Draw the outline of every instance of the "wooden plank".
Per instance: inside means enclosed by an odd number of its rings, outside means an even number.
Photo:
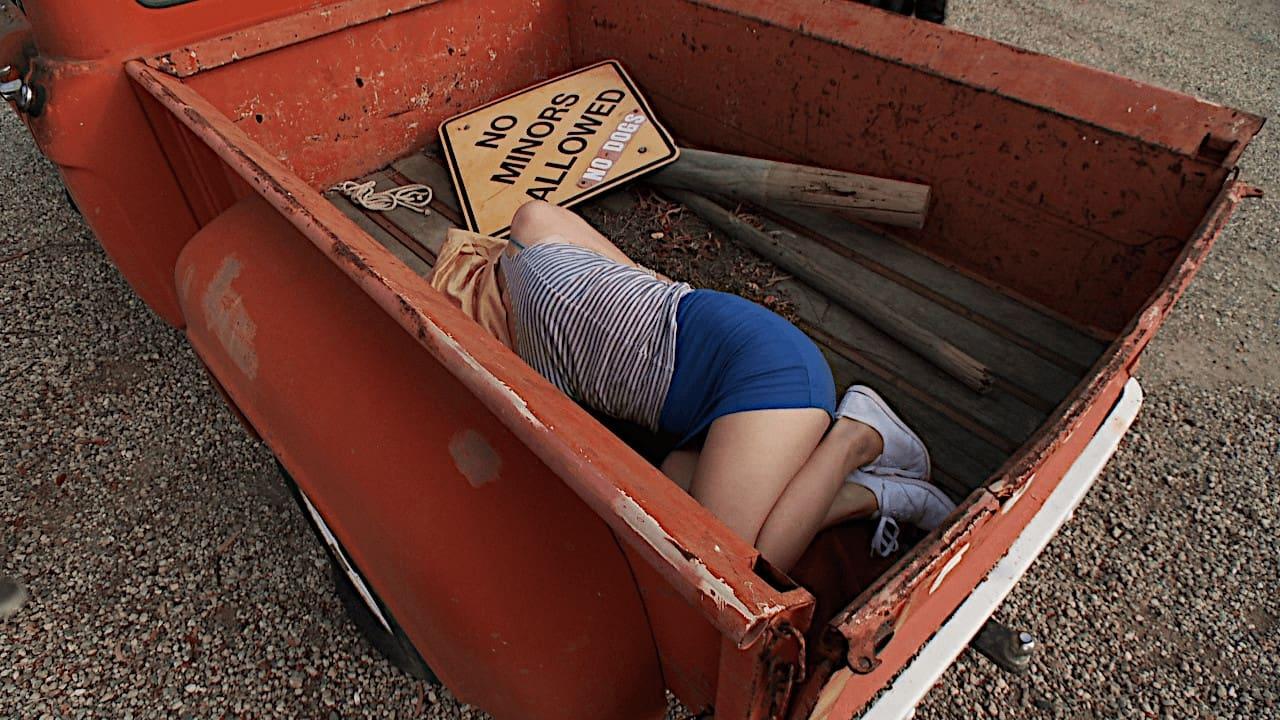
[[[690,208],[714,227],[773,263],[781,269],[798,277],[808,284],[894,338],[977,392],[982,393],[990,389],[993,377],[987,368],[954,344],[940,337],[920,323],[900,314],[894,305],[865,293],[858,284],[848,282],[838,264],[833,264],[807,251],[803,242],[797,242],[778,233],[768,234],[739,218],[732,212],[706,197],[690,191],[664,187],[662,193]]]
[[[432,265],[409,249],[399,240],[368,216],[365,211],[352,203],[344,196],[339,193],[331,191],[323,195],[361,228],[409,267],[424,278],[429,278],[432,271]]]
[[[799,235],[776,223],[765,221],[766,231],[778,241],[809,257],[814,264],[833,268],[848,284],[859,287],[859,291],[883,304],[894,308],[897,313],[953,344],[985,365],[996,377],[996,384],[1042,410],[1050,410],[1065,398],[1083,376],[1083,372],[1070,372],[1023,348],[946,307],[937,304],[877,273],[834,252],[808,237]]]
[[[982,283],[869,228],[829,214],[802,208],[778,209],[778,214],[839,244],[870,262],[862,263],[873,268],[880,265],[970,311],[969,318],[989,328],[999,327],[1002,334],[1020,337],[1069,362],[1072,368],[1087,370],[1105,349],[1105,344],[1071,327],[1064,322],[1017,301]]]
[[[966,425],[980,428],[975,433],[989,438],[992,445],[1011,450],[1022,444],[1043,422],[1047,413],[1030,406],[999,388],[982,395],[975,394],[861,319],[828,300],[818,292],[793,280],[779,282],[775,288],[794,302],[794,307],[806,331],[816,340],[837,350],[885,381],[901,386],[909,386],[906,390],[942,408],[941,412]]]
[[[435,197],[431,205],[433,209],[441,212],[460,228],[463,224],[460,205],[448,170],[437,157],[431,156],[426,150],[395,161],[391,167],[412,182],[424,184],[432,188]]]
[[[380,217],[387,219],[429,252],[433,258],[439,255],[449,229],[457,226],[441,213],[434,211],[427,215],[405,208],[398,208],[381,213]],[[397,177],[393,172],[384,169],[367,176],[362,180],[376,180],[378,190],[405,184],[404,179]]]
[[[964,492],[956,493],[957,488],[952,488],[952,495],[966,495],[975,488],[982,486],[994,471],[1006,460],[1009,455],[992,446],[913,397],[888,384],[875,382],[873,374],[849,360],[833,349],[819,344],[830,364],[838,387],[843,388],[855,383],[867,384],[883,396],[906,423],[921,437],[930,453],[933,464],[946,475],[960,482]]]
[[[687,148],[682,148],[680,159],[646,179],[649,183],[665,187],[715,194],[761,205],[792,204],[843,212],[874,222],[916,228],[923,227],[930,196],[930,186],[822,168]]]

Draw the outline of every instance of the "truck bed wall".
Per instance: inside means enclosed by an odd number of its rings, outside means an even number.
[[[438,123],[462,111],[573,68],[568,39],[568,3],[564,0],[517,0],[483,3],[452,0],[423,4],[399,0],[398,5],[411,7],[372,21],[362,22],[254,57],[230,61],[232,47],[248,48],[257,43],[279,43],[291,33],[314,31],[306,22],[246,29],[232,46],[195,46],[172,54],[191,53],[191,58],[171,57],[170,62],[189,62],[194,72],[185,81],[315,188],[365,174],[434,140]]]
[[[658,0],[643,4],[516,2],[486,5],[493,24],[476,24],[472,4],[446,0],[254,57],[192,73],[186,81],[315,188],[374,169],[434,139],[436,124],[454,113],[559,72],[610,56],[622,59],[680,139],[697,145],[927,182],[935,188],[928,226],[905,239],[995,285],[1010,289],[1108,337],[1121,331],[1160,283],[1203,218],[1234,161],[1229,111],[1101,73],[856,7],[816,2]],[[694,708],[706,708],[717,691],[718,636],[694,608],[669,592],[660,578],[633,561],[660,649],[666,683]],[[1145,129],[1119,107],[1128,99],[1192,118],[1181,126],[1160,115]],[[1026,63],[1036,63],[1050,89],[996,79]],[[281,68],[314,69],[300,83]],[[1214,151],[1201,154],[1200,140],[1215,133]],[[1096,99],[1081,98],[1071,87],[1089,86]],[[920,52],[945,42],[946,53]]]
[[[277,453],[432,668],[458,697],[503,718],[556,720],[567,717],[657,720],[665,710],[661,675],[647,619],[623,552],[606,525],[520,442],[450,373],[264,200],[254,195],[241,201],[209,224],[188,244],[178,261],[179,292],[191,343],[247,419]]]
[[[433,140],[438,123],[451,115],[541,79],[604,58],[620,58],[678,137],[689,144],[926,182],[935,188],[927,226],[902,237],[950,263],[1111,338],[1150,297],[1207,211],[1244,144],[1261,123],[1252,116],[1101,72],[893,15],[821,0],[656,0],[644,3],[606,3],[586,0],[486,3],[442,0],[231,63],[216,46],[192,46],[188,82],[314,187],[368,172]],[[249,30],[240,45],[269,40],[278,29]]]
[[[818,0],[655,0],[641,4],[578,0],[571,14],[575,63],[620,57],[679,139],[702,146],[922,182],[934,186],[927,226],[905,238],[943,259],[1111,337],[1133,319],[1201,223],[1245,143],[1262,123],[1259,118],[1088,68],[887,13]]]

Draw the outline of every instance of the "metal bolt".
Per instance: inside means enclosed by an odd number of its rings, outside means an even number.
[[[16,70],[10,65],[0,66],[0,96],[7,100],[14,100],[23,86],[22,79]]]
[[[1035,642],[1034,637],[1029,633],[1024,631],[1018,633],[1017,638],[1019,652],[1025,655],[1030,654],[1035,648]]]
[[[43,98],[38,96],[36,87],[26,83],[17,69],[10,65],[0,66],[0,99],[13,102],[19,111],[27,113],[33,116],[40,114],[43,104]]]

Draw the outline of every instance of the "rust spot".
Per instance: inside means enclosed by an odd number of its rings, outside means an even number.
[[[475,430],[467,429],[454,434],[449,441],[449,451],[456,467],[472,486],[478,488],[498,478],[502,464],[501,457],[481,434]]]
[[[256,326],[244,306],[242,297],[232,286],[233,281],[239,276],[241,269],[240,261],[234,256],[227,256],[205,291],[202,303],[207,325],[233,361],[250,380],[256,379],[258,361],[254,345]]]

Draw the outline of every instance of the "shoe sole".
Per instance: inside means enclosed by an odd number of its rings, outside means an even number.
[[[925,470],[923,476],[919,478],[890,471],[884,471],[878,466],[868,472],[881,475],[887,475],[908,480],[922,480],[927,481],[931,476],[931,457],[926,445],[918,435],[900,418],[877,392],[866,386],[859,386],[863,389],[858,390],[868,397],[904,432],[922,448],[925,458]]]

